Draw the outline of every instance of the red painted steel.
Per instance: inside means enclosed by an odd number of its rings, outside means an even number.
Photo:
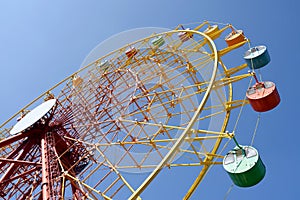
[[[41,140],[41,151],[42,169],[42,184],[41,186],[42,190],[42,194],[43,200],[46,200],[50,198],[49,189],[49,184],[48,180],[49,174],[47,168],[48,163],[47,156],[46,148],[47,144],[46,137],[46,133],[43,133]]]
[[[26,199],[31,193],[33,188],[41,188],[35,196],[39,199],[51,199],[64,198],[62,188],[63,181],[60,177],[63,170],[58,164],[59,159],[61,164],[68,169],[68,173],[74,177],[81,172],[89,161],[87,156],[87,152],[85,148],[82,144],[75,142],[78,137],[77,132],[65,129],[73,116],[68,108],[63,108],[64,115],[53,117],[54,109],[48,113],[42,118],[30,127],[22,132],[0,141],[0,148],[11,148],[6,157],[0,158],[0,171],[2,175],[0,178],[0,198],[9,199],[13,198],[18,193],[18,199]],[[73,197],[79,199],[86,194],[76,185],[74,192]],[[73,185],[78,184],[73,180],[67,180]]]

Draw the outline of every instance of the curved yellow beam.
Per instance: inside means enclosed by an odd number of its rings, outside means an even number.
[[[182,134],[175,143],[172,148],[164,158],[154,170],[146,179],[140,186],[129,198],[129,200],[135,200],[145,189],[159,173],[162,169],[168,162],[173,157],[177,150],[184,141],[199,116],[207,101],[210,94],[211,89],[212,89],[217,72],[218,66],[218,56],[217,49],[212,39],[206,35],[200,32],[192,30],[178,30],[176,31],[170,31],[173,32],[189,32],[193,34],[198,34],[206,38],[209,42],[210,46],[212,49],[214,57],[214,70],[213,68],[211,79],[206,92],[202,100],[190,122]]]

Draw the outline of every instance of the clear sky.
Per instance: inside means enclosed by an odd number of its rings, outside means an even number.
[[[0,93],[1,97],[0,112],[0,123],[2,123],[29,102],[58,82],[78,69],[86,56],[96,45],[110,36],[129,29],[141,27],[158,27],[171,28],[181,24],[206,20],[229,23],[243,30],[251,40],[252,44],[267,44],[272,62],[262,71],[264,79],[273,81],[277,84],[282,100],[279,106],[274,110],[263,114],[254,145],[259,148],[263,160],[267,168],[266,178],[257,186],[247,189],[234,187],[227,199],[235,200],[269,199],[275,200],[288,199],[299,199],[299,185],[300,173],[298,169],[300,158],[298,125],[299,121],[298,114],[300,110],[298,103],[300,95],[297,82],[300,72],[300,67],[297,61],[300,54],[299,24],[300,12],[299,14],[300,3],[295,0],[278,1],[262,0],[243,1],[233,0],[222,1],[212,0],[203,1],[199,0],[167,0],[163,1],[123,0],[106,1],[94,0],[57,0],[47,1],[30,0],[24,1],[18,0],[2,1],[0,3],[0,60],[1,64]],[[231,181],[221,166],[215,166],[209,172],[191,199],[195,200],[199,199],[214,200],[224,199],[225,195],[231,184]],[[161,195],[161,199],[178,199],[182,198],[175,192],[164,197],[160,184],[168,184],[172,179],[168,180],[167,176],[162,176],[160,181],[156,181],[151,187]],[[153,200],[153,194],[145,192],[144,200]],[[250,143],[251,137],[245,138],[240,137],[241,143]],[[184,181],[184,170],[178,172],[178,176]],[[247,118],[243,118],[242,126],[247,127]],[[252,112],[250,108],[246,112]]]

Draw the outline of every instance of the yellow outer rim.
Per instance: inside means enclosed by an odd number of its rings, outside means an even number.
[[[159,173],[162,169],[174,155],[192,128],[192,127],[196,121],[204,107],[207,101],[215,81],[216,76],[218,68],[218,61],[219,61],[217,49],[215,44],[211,38],[205,34],[204,33],[192,30],[173,30],[166,33],[185,32],[187,32],[193,34],[198,34],[206,38],[208,41],[213,52],[214,60],[214,66],[211,78],[206,92],[200,104],[195,112],[194,116],[192,117],[191,121],[168,153],[164,158],[154,170],[146,179],[140,186],[129,198],[129,200],[134,200],[138,198],[138,197],[146,188],[151,182]],[[212,152],[216,152],[222,140],[223,139],[219,138],[216,143],[214,147]],[[207,169],[203,172],[202,178],[204,176]],[[224,123],[223,126],[224,128]]]

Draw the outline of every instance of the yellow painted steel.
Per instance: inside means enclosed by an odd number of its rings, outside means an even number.
[[[119,172],[114,166],[111,162],[110,164],[109,158],[108,160],[105,155],[96,147],[96,148],[101,155],[106,161],[115,172],[118,176],[120,180],[122,180],[125,185],[129,188],[131,192],[134,192],[134,190],[131,186]],[[137,196],[136,199],[137,200],[141,200],[141,197]],[[117,181],[117,180],[118,179],[114,180]],[[104,191],[103,193],[105,193]],[[108,191],[108,188],[107,189]]]
[[[121,145],[121,146],[133,144],[145,144],[145,145],[153,143],[157,144],[158,143],[165,143],[174,142],[178,140],[175,138],[171,139],[167,139],[153,140],[142,140],[134,141],[120,142],[116,143],[102,144],[96,144],[97,147],[102,146],[102,147],[104,146]],[[192,138],[187,137],[183,140],[189,141],[190,140],[197,141],[208,140],[212,139],[211,140],[220,138],[224,138],[231,139],[228,135],[224,133],[220,133],[219,135],[215,136],[196,137],[192,137]],[[81,140],[76,140],[79,141]]]
[[[203,33],[192,30],[188,30],[189,33],[195,34],[199,34],[203,36],[210,42],[210,46],[215,54],[214,59],[214,67],[212,73],[212,74],[208,88],[202,100],[190,122],[184,131],[173,146],[172,147],[172,148],[163,159],[150,175],[147,178],[139,187],[129,198],[131,200],[135,200],[145,189],[150,183],[159,173],[162,169],[168,162],[173,156],[182,143],[196,121],[201,112],[204,107],[206,102],[208,99],[210,92],[213,87],[214,81],[217,73],[218,65],[218,58],[217,49],[212,39]],[[220,142],[217,145],[218,147],[221,140],[216,140]],[[217,149],[216,149],[214,153],[215,153]]]
[[[233,50],[240,47],[240,46],[244,45],[244,44],[249,42],[249,40],[245,40],[241,42],[225,48],[221,50],[218,51],[218,55],[221,56],[223,56]]]
[[[62,182],[61,189],[61,198],[59,199],[63,200],[65,196],[65,178],[66,180],[65,176],[62,176],[61,184]]]
[[[187,192],[183,199],[186,200],[190,199],[190,198],[203,179],[206,174],[208,170],[211,165],[210,164],[206,164],[201,170],[199,174]],[[230,115],[230,110],[227,110],[226,112],[226,116],[222,127],[221,130],[221,132],[225,132],[226,130]],[[216,154],[219,147],[221,143],[222,139],[223,138],[219,138],[216,142],[214,147],[212,151],[211,150],[211,154]],[[206,157],[204,161],[206,163],[213,162],[213,161],[215,157],[213,156],[209,156],[211,157]],[[229,101],[232,101],[232,86],[233,85],[229,84],[229,98],[228,96]],[[229,107],[231,107],[230,104]]]
[[[226,77],[228,77],[246,68],[247,66],[247,64],[245,63],[241,65],[233,68],[227,69],[225,72]]]
[[[235,82],[237,82],[241,80],[249,77],[253,75],[249,73],[245,74],[239,75],[232,77],[226,77],[220,80],[215,82],[215,87],[217,88],[222,87],[226,85],[229,85]]]
[[[190,198],[205,176],[207,172],[211,165],[207,164],[208,165],[204,165],[196,179],[195,179],[193,183],[186,194],[183,199],[186,200],[190,199]],[[234,107],[232,103],[227,103],[226,110],[226,116],[223,125],[221,129],[221,132],[225,132],[227,127],[228,122],[230,117],[230,112],[233,107]],[[225,71],[225,72],[227,79],[234,73],[235,73],[246,67],[245,65],[240,66],[228,70],[221,60],[221,64]],[[229,93],[228,102],[232,102],[233,101],[233,97],[232,82],[235,82],[233,81],[228,81],[227,80]],[[232,50],[240,46],[238,43],[236,46],[231,46],[224,49],[227,49],[220,52],[218,52],[218,58],[219,58],[227,53]],[[220,137],[216,142],[214,147],[211,153],[214,154],[216,153],[221,143],[222,139]],[[205,162],[211,162],[213,161],[215,157],[211,156],[212,157],[206,157],[204,161]],[[232,79],[235,80],[242,80],[240,79]],[[244,102],[243,104],[240,105],[244,105]]]
[[[62,176],[62,194],[65,195],[65,179],[78,183],[85,187],[88,191],[92,191],[97,194],[101,195],[104,199],[111,200],[111,198],[105,194],[111,188],[120,180],[133,194],[128,198],[131,200],[140,199],[141,194],[160,172],[165,167],[183,167],[202,166],[201,170],[185,195],[183,199],[189,199],[201,182],[212,165],[219,165],[223,163],[217,159],[222,159],[222,155],[218,155],[218,150],[223,139],[225,138],[230,139],[234,133],[229,134],[225,132],[230,116],[230,112],[234,109],[243,106],[249,102],[245,100],[233,100],[232,91],[232,84],[253,75],[249,73],[233,76],[235,73],[239,72],[247,67],[245,63],[237,67],[227,68],[221,59],[221,57],[249,41],[249,40],[230,46],[218,51],[214,42],[210,37],[199,30],[210,23],[206,21],[192,30],[182,30],[176,29],[167,33],[155,34],[140,40],[140,45],[144,44],[152,38],[161,35],[168,35],[176,34],[180,32],[187,32],[190,34],[196,34],[201,35],[204,39],[193,48],[199,51],[201,47],[207,44],[209,45],[213,53],[207,53],[206,57],[201,58],[201,62],[198,62],[197,67],[208,64],[211,58],[213,58],[214,64],[213,72],[209,81],[200,82],[195,85],[185,87],[188,89],[197,86],[197,94],[205,94],[200,104],[194,114],[192,119],[186,127],[156,123],[152,123],[145,121],[136,121],[125,119],[120,119],[120,121],[134,124],[135,126],[142,125],[146,125],[156,127],[167,130],[181,130],[182,134],[178,138],[162,139],[141,140],[133,141],[122,141],[118,143],[113,143],[93,144],[83,140],[66,137],[64,138],[87,145],[92,146],[97,150],[106,161],[117,177],[104,191],[100,191],[83,182],[86,180],[81,180],[69,174],[65,171]],[[123,166],[119,168],[110,163],[108,158],[99,150],[99,147],[114,145],[117,146],[131,145],[132,144],[139,144],[155,146],[162,149],[164,148],[169,150],[168,152],[158,165],[149,165],[141,166],[141,168],[155,168],[152,172],[140,186],[135,190],[118,170],[124,168],[133,168],[136,166]],[[218,106],[224,107],[225,117],[220,131],[200,130],[193,129],[193,126],[196,121],[212,117],[221,113],[213,113],[199,117],[202,111],[211,109]],[[102,57],[82,68],[52,87],[35,99],[6,121],[0,125],[0,129],[4,127],[9,122],[43,97],[48,98],[53,90],[64,84],[71,84],[77,74],[87,69],[96,63],[99,63],[104,58]],[[226,86],[228,89],[228,97],[222,105],[204,107],[209,96],[212,91]],[[176,152],[182,152],[198,156],[199,162],[183,163],[173,163],[171,162]],[[190,141],[195,141],[200,142],[204,140],[211,140],[215,140],[214,146],[212,150],[203,152],[198,152],[196,147]],[[126,48],[137,42],[136,41],[106,55],[107,56],[113,55],[116,52],[125,53]],[[180,147],[183,142],[189,142],[192,149],[190,150],[181,149]],[[225,71],[221,74],[222,78],[216,80],[218,65]],[[229,26],[228,24],[213,34],[216,35],[223,33]],[[174,51],[184,43],[180,42],[171,47],[169,51]],[[124,68],[133,62],[133,60],[127,60],[121,68]],[[187,68],[192,75],[194,66],[191,64]],[[161,104],[163,107],[167,104],[173,104],[171,99]],[[170,142],[175,143],[170,148],[162,144]],[[100,164],[91,172],[90,176],[100,168]],[[181,99],[188,98],[193,94],[185,94]],[[152,58],[145,57],[142,62],[146,62]],[[154,98],[151,99],[149,109],[154,102]],[[200,134],[208,134],[208,136],[197,136]],[[143,97],[150,97],[152,94],[148,94]],[[166,83],[161,80],[160,84],[162,85]],[[59,160],[59,164],[63,170],[62,164]],[[164,92],[172,92],[171,89]],[[205,157],[200,159],[200,155]],[[136,115],[141,112],[135,112]],[[93,198],[88,196],[89,200]],[[136,46],[137,50],[140,47]],[[95,198],[91,192],[92,197]],[[170,38],[164,38],[167,40]]]
[[[72,182],[75,181],[75,182],[80,184],[92,191],[93,191],[100,195],[105,199],[108,200],[112,200],[111,198],[107,196],[103,193],[102,192],[95,189],[86,184],[78,179],[79,178],[74,177],[68,173],[66,173],[65,176],[69,178],[68,179]],[[88,196],[89,199],[93,200],[92,198]]]

